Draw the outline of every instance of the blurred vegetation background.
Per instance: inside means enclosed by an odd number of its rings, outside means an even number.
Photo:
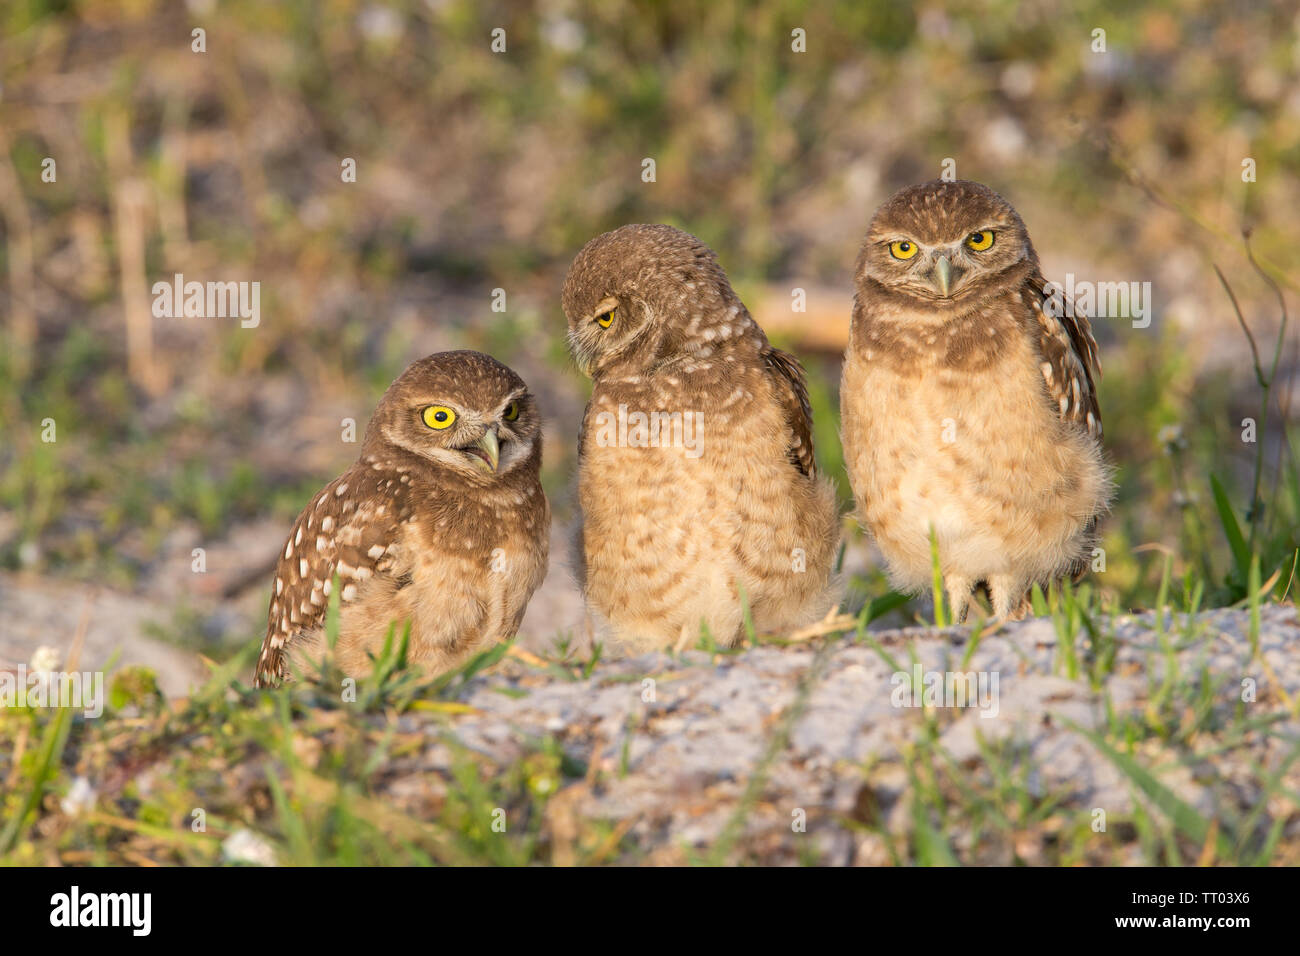
[[[1300,511],[1289,411],[1300,343],[1293,324],[1280,342],[1284,301],[1295,302],[1300,247],[1300,7],[1293,3],[1149,2],[763,2],[469,2],[465,0],[8,0],[0,13],[0,551],[10,595],[49,579],[92,582],[174,608],[163,629],[212,653],[260,635],[270,562],[298,508],[358,452],[339,437],[346,417],[362,428],[382,389],[412,360],[439,348],[479,348],[514,366],[538,393],[548,423],[544,476],[560,524],[571,518],[575,434],[587,387],[567,360],[558,291],[568,262],[588,237],[630,221],[672,222],[709,242],[770,337],[802,358],[812,383],[821,459],[850,501],[837,440],[839,353],[848,331],[853,260],[873,209],[899,187],[939,176],[944,162],[1003,193],[1024,215],[1049,277],[1152,283],[1151,326],[1100,318],[1102,411],[1121,490],[1104,533],[1107,569],[1092,581],[1125,607],[1151,606],[1169,554],[1175,581],[1192,575],[1218,603],[1242,597],[1252,550],[1279,597],[1290,587]],[[178,273],[188,280],[261,282],[261,320],[152,318],[150,286]],[[856,602],[880,595],[886,586],[850,519]],[[1259,352],[1266,392],[1217,266],[1230,284]],[[193,548],[206,548],[208,575],[191,573]],[[1243,418],[1259,421],[1258,443],[1243,442]],[[791,311],[794,288],[808,291],[808,312]],[[45,419],[55,420],[58,441],[41,441]],[[642,181],[643,159],[655,159],[655,182]],[[344,159],[356,160],[356,182],[340,176]],[[494,289],[505,290],[506,312],[492,311]]]

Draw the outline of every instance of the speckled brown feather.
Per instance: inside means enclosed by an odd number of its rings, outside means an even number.
[[[579,498],[582,510],[581,553],[575,563],[590,606],[625,640],[657,646],[693,641],[703,621],[718,642],[732,645],[743,631],[742,590],[759,631],[781,631],[815,620],[835,600],[830,568],[839,533],[833,486],[816,472],[810,407],[802,371],[794,358],[773,348],[734,292],[714,253],[695,237],[667,226],[634,224],[595,238],[578,254],[566,278],[563,295],[571,349],[580,368],[592,375],[594,385],[579,438]],[[705,436],[696,459],[673,447],[609,447],[597,422],[622,410],[700,413]],[[613,308],[607,329],[593,320]]]
[[[449,668],[479,647],[513,636],[528,600],[544,576],[549,538],[549,508],[540,485],[540,424],[535,405],[518,375],[486,355],[466,351],[439,353],[413,364],[387,390],[368,426],[358,461],[325,487],[300,514],[280,556],[273,585],[266,634],[254,681],[259,687],[277,683],[289,676],[290,658],[317,653],[335,575],[340,589],[341,625],[335,656],[346,674],[360,675],[391,629],[398,634],[410,623],[409,660],[435,670]],[[490,475],[478,470],[455,442],[457,431],[439,437],[417,421],[422,404],[454,401],[464,409],[459,426],[469,437],[488,427],[498,428],[502,443],[502,471]],[[513,397],[522,411],[512,424],[494,419]]]
[[[770,347],[761,355],[773,378],[777,391],[777,398],[784,408],[786,422],[791,431],[791,439],[788,454],[791,461],[804,476],[815,477],[817,472],[812,431],[812,410],[808,395],[806,380],[802,367],[794,357],[777,349]]]
[[[876,539],[897,587],[920,592],[930,585],[930,529],[938,536],[941,566],[954,607],[964,609],[972,587],[987,581],[999,615],[1016,612],[1030,584],[1077,573],[1087,566],[1097,523],[1111,493],[1110,472],[1099,446],[1102,430],[1093,376],[1099,373],[1096,345],[1085,317],[1056,316],[1045,310],[1045,284],[1024,223],[1005,199],[978,183],[936,181],[900,191],[877,211],[858,259],[853,319],[841,393],[844,457],[863,521]],[[932,265],[940,254],[950,257],[958,283],[946,294],[934,284]],[[980,230],[993,230],[996,239],[987,253],[969,251],[964,238]],[[900,238],[920,245],[915,261],[899,261],[888,249]]]
[[[1036,269],[1028,278],[1025,298],[1030,302],[1040,329],[1038,345],[1044,361],[1043,374],[1048,388],[1064,420],[1080,424],[1095,439],[1100,440],[1104,436],[1093,376],[1101,373],[1096,343],[1086,316],[1073,313],[1073,308],[1062,310],[1063,315],[1055,316],[1044,291],[1049,285]]]
[[[322,628],[335,577],[348,600],[353,600],[356,587],[374,575],[389,573],[395,561],[388,544],[399,539],[399,531],[413,513],[409,492],[409,474],[399,474],[389,468],[379,471],[359,461],[341,476],[328,484],[300,514],[276,566],[264,651],[258,663],[255,686],[267,686],[289,677],[285,645],[292,636]]]

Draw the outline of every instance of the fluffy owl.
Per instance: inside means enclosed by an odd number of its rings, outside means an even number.
[[[841,389],[842,437],[849,478],[865,525],[882,552],[897,587],[916,592],[930,587],[932,530],[954,615],[963,620],[974,587],[986,586],[997,617],[1023,617],[1031,585],[1083,573],[1090,560],[1096,522],[1107,507],[1112,485],[1101,447],[1102,427],[1093,380],[1100,370],[1089,322],[1050,294],[1022,219],[1005,199],[978,183],[934,181],[901,190],[874,215],[855,270],[856,296]]]
[[[611,626],[614,636],[641,646],[685,646],[700,636],[702,623],[717,643],[732,646],[743,634],[746,603],[758,632],[782,632],[817,619],[835,602],[830,571],[840,532],[833,484],[818,473],[814,458],[811,411],[802,369],[794,358],[772,347],[733,290],[714,253],[695,237],[666,225],[629,225],[590,240],[572,263],[562,290],[572,356],[594,383],[579,440],[579,499],[582,515],[578,575],[590,607]]]
[[[350,677],[365,673],[392,628],[398,638],[409,623],[408,661],[435,672],[452,668],[476,652],[515,634],[530,598],[546,574],[550,511],[540,482],[541,426],[535,402],[519,375],[487,355],[467,350],[433,354],[412,364],[386,391],[367,427],[358,461],[323,489],[300,514],[284,546],[275,572],[267,629],[254,681],[259,687],[279,682],[289,675],[289,657],[304,665],[320,659],[326,610],[336,574],[340,591],[340,628],[335,649],[337,663]]]

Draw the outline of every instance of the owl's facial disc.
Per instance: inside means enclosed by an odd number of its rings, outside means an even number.
[[[571,353],[580,371],[589,377],[596,371],[602,358],[615,352],[627,339],[627,309],[621,307],[620,300],[612,295],[604,298],[592,309],[591,313],[570,327],[568,338]]]
[[[397,419],[384,426],[386,438],[405,449],[479,483],[500,477],[528,458],[539,430],[535,402],[523,387],[502,397],[494,408],[482,411],[436,399],[416,399]]]
[[[499,408],[480,419],[484,425],[482,432],[457,446],[457,450],[464,455],[476,470],[487,475],[498,476],[508,473],[519,462],[526,458],[532,448],[538,427],[534,400],[527,392],[522,390],[509,395]]]
[[[950,242],[926,243],[910,238],[897,238],[881,243],[887,252],[882,258],[890,265],[888,285],[900,287],[925,298],[946,300],[960,298],[981,275],[1000,270],[1006,264],[986,256],[994,248],[997,231],[994,227],[985,227]]]

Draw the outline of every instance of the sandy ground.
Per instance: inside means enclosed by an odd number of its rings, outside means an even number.
[[[986,773],[989,747],[1008,749],[1030,795],[1062,801],[1085,828],[1098,810],[1124,820],[1146,797],[1082,731],[1106,727],[1108,707],[1118,714],[1141,713],[1173,660],[1184,682],[1207,672],[1224,728],[1242,716],[1278,719],[1271,732],[1232,742],[1198,738],[1194,750],[1213,754],[1211,767],[1147,738],[1134,755],[1167,789],[1207,818],[1244,815],[1259,799],[1260,771],[1283,773],[1282,786],[1300,790],[1300,764],[1286,758],[1300,731],[1285,702],[1300,694],[1300,619],[1294,606],[1264,606],[1259,644],[1264,666],[1251,656],[1248,611],[1218,610],[1170,621],[1171,644],[1161,645],[1151,614],[1117,618],[1115,667],[1098,690],[1083,676],[1067,678],[1057,631],[1048,618],[1010,624],[984,637],[966,662],[967,629],[911,628],[873,631],[878,648],[846,638],[814,646],[761,646],[731,655],[606,655],[589,679],[563,679],[552,670],[511,658],[471,682],[460,697],[471,710],[459,718],[410,712],[399,719],[401,732],[426,738],[428,744],[386,766],[377,793],[418,817],[433,812],[457,759],[446,732],[490,765],[510,766],[548,735],[589,772],[549,801],[547,825],[563,859],[565,835],[581,820],[603,820],[625,833],[640,861],[681,863],[692,847],[715,847],[732,826],[738,852],[768,862],[888,863],[888,850],[879,835],[848,824],[852,820],[904,834],[911,824],[909,754],[927,726],[922,707],[900,706],[898,666],[924,674],[975,674],[977,697],[932,708],[939,730],[937,744],[962,773]],[[155,669],[164,693],[179,696],[203,679],[198,654],[150,634],[176,613],[162,598],[0,575],[0,662],[26,662],[38,645],[55,646],[65,659],[81,621],[87,624],[80,670],[140,663]],[[522,647],[542,650],[566,630],[580,647],[586,635],[583,606],[564,561],[557,560],[528,612]],[[1034,832],[1020,845],[954,845],[963,859],[993,863],[1043,861],[1051,835]],[[259,619],[264,600],[259,586],[225,608],[231,622]],[[1292,806],[1268,807],[1286,842],[1300,838],[1300,813]],[[1241,704],[1243,680],[1257,685],[1255,700]],[[971,827],[958,827],[954,840],[974,840]],[[1141,862],[1140,847],[1133,841],[1131,862]]]
[[[730,657],[648,655],[604,664],[587,680],[566,681],[516,665],[475,680],[464,700],[477,712],[454,720],[454,737],[490,762],[506,766],[527,752],[528,742],[552,734],[572,758],[588,766],[587,782],[569,785],[549,806],[551,832],[562,840],[567,820],[598,819],[621,825],[653,862],[679,862],[687,848],[713,846],[736,813],[755,777],[764,773],[743,827],[742,844],[766,862],[796,862],[805,851],[824,863],[871,864],[889,862],[880,837],[845,824],[855,819],[901,833],[911,827],[908,791],[909,747],[926,728],[922,708],[899,706],[895,668],[876,649],[844,639],[817,651],[808,647],[758,647]],[[1086,833],[1098,810],[1123,820],[1145,796],[1079,729],[1104,729],[1108,704],[1119,715],[1141,711],[1163,678],[1165,664],[1150,614],[1117,619],[1115,669],[1100,691],[1064,675],[1056,630],[1047,618],[1012,624],[982,640],[967,664],[962,664],[966,631],[914,628],[877,632],[874,637],[893,660],[923,673],[961,671],[983,676],[990,691],[973,706],[937,706],[938,745],[971,782],[987,771],[984,747],[1011,748],[1026,790],[1035,798],[1060,798]],[[1200,736],[1191,749],[1208,756],[1200,762],[1151,738],[1138,742],[1135,758],[1166,787],[1206,818],[1241,815],[1259,801],[1251,764],[1282,773],[1292,793],[1300,782],[1300,767],[1287,757],[1300,730],[1300,721],[1285,714],[1284,697],[1300,694],[1300,625],[1295,607],[1264,607],[1259,648],[1272,673],[1251,660],[1248,611],[1204,612],[1187,632],[1182,617],[1173,619],[1177,665],[1184,678],[1206,669],[1215,685],[1214,710],[1226,719],[1243,705],[1251,718],[1280,715],[1273,733],[1215,749]],[[421,754],[393,763],[384,787],[417,814],[451,772],[455,752],[425,727],[430,742]],[[951,830],[963,858],[991,863],[1040,862],[1050,835],[1026,833],[1024,845],[973,846],[971,827]],[[1284,823],[1283,841],[1300,838],[1300,813],[1293,804],[1267,808]],[[803,687],[807,695],[769,764],[763,760]],[[1241,705],[1241,680],[1249,678],[1257,684],[1257,699]],[[427,716],[401,717],[403,731],[417,731]],[[802,815],[806,830],[792,826]]]

